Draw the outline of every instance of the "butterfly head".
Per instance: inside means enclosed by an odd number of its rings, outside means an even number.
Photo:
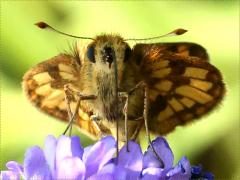
[[[112,35],[99,35],[101,36],[97,36],[93,42],[89,44],[86,52],[86,56],[88,60],[92,63],[94,68],[93,68],[96,73],[104,74],[110,76],[114,76],[115,70],[114,66],[115,67],[114,63],[116,63],[118,77],[121,81],[122,73],[125,67],[125,63],[129,58],[131,54],[131,50],[129,46],[120,36]]]

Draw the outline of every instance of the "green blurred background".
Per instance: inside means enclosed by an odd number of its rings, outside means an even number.
[[[67,48],[67,43],[75,40],[52,32],[38,29],[33,24],[39,21],[45,21],[64,32],[76,35],[93,37],[101,32],[112,33],[118,33],[125,38],[142,38],[155,36],[167,33],[176,28],[184,28],[190,30],[186,34],[176,37],[163,38],[158,40],[171,42],[184,41],[196,42],[202,45],[208,50],[212,63],[222,72],[227,88],[227,94],[221,105],[213,112],[199,121],[186,127],[178,128],[172,133],[166,136],[175,155],[175,162],[185,155],[190,159],[192,164],[202,164],[206,170],[212,171],[216,175],[216,179],[240,179],[239,138],[239,33],[239,1],[161,1],[117,2],[55,1],[1,1],[1,86],[1,169],[5,169],[5,163],[10,160],[15,160],[22,162],[25,149],[36,144],[42,146],[45,138],[48,134],[61,135],[66,125],[39,112],[26,99],[21,88],[21,80],[24,73],[32,66],[57,54]],[[75,129],[74,133],[80,135],[83,139],[83,145],[93,142]]]

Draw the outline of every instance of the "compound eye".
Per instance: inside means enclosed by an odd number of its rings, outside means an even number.
[[[95,50],[95,45],[94,44],[90,44],[92,45],[88,46],[87,52],[87,56],[89,60],[93,63],[97,62],[95,60],[95,52],[94,54]]]

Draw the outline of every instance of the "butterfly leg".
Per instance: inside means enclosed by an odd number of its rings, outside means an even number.
[[[141,117],[134,120],[135,121],[139,121],[139,122],[133,134],[130,139],[131,140],[136,141],[137,138],[139,134],[144,123],[144,121],[143,117]]]
[[[135,130],[130,138],[130,140],[136,141],[137,138],[142,127],[144,120],[143,122],[143,117],[138,118],[133,120],[129,119],[128,118],[128,110],[129,96],[126,92],[125,94],[126,100],[123,110],[125,119],[124,125],[125,131],[126,146],[127,152],[129,152],[129,148],[128,144],[129,140],[128,129],[128,121],[133,121],[140,122],[137,125],[136,129]]]
[[[129,139],[128,130],[128,121],[133,121],[140,122],[137,125],[137,126],[130,139],[135,141],[136,140],[141,129],[144,121],[143,122],[143,118],[142,116],[136,119],[128,119],[128,111],[129,97],[135,90],[141,88],[137,86],[136,87],[132,89],[128,92],[119,92],[119,96],[120,98],[124,98],[126,99],[125,104],[123,110],[124,115],[125,119],[124,124],[125,133],[126,147],[126,148],[129,153],[129,148],[128,143]]]
[[[67,90],[69,89],[64,87],[65,101],[67,105],[67,108],[69,123],[73,115],[72,110],[71,112],[70,102],[72,98],[72,97],[69,91]],[[72,126],[70,126],[69,135],[70,137],[72,130]]]
[[[148,139],[148,143],[152,150],[155,155],[162,165],[163,163],[163,162],[157,153],[152,144],[149,131],[148,124],[148,119],[149,103],[149,90],[147,85],[143,82],[143,85],[142,85],[144,89],[144,107],[143,116],[145,125],[146,133]]]
[[[125,118],[124,125],[125,132],[126,146],[127,152],[129,152],[129,148],[128,143],[129,140],[128,135],[128,107],[129,97],[128,93],[124,92],[120,92],[119,95],[120,98],[126,98],[125,104],[123,109],[124,117],[125,117],[124,120]]]
[[[147,84],[144,82],[142,81],[138,83],[134,88],[130,90],[128,94],[131,95],[135,90],[140,88],[144,89],[144,102],[143,117],[139,117],[142,118],[143,118],[143,119],[145,126],[146,133],[148,141],[148,143],[153,152],[159,161],[163,164],[162,160],[161,159],[158,155],[152,144],[150,136],[150,134],[148,126],[148,120],[149,104],[149,90]],[[140,131],[141,127],[142,126],[140,126],[138,131]],[[140,132],[135,132],[138,134]],[[139,118],[136,119],[139,120]]]
[[[80,102],[83,100],[89,100],[96,99],[96,96],[94,95],[85,95],[76,90],[72,89],[67,85],[64,86],[65,97],[67,105],[68,115],[70,120],[69,121],[68,125],[63,134],[64,134],[64,136],[70,127],[70,131],[69,132],[71,136],[72,123],[73,125],[74,119],[75,119],[78,112],[80,106]],[[78,96],[77,97],[77,102],[76,107],[74,113],[72,113],[70,105],[70,100],[74,98],[75,100],[74,96],[75,97],[74,95]]]

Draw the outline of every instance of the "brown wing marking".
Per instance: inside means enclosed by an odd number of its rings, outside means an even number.
[[[183,125],[188,123],[195,119],[203,116],[216,106],[220,102],[224,95],[225,90],[221,75],[217,68],[202,59],[196,57],[184,56],[177,53],[170,52],[167,50],[158,49],[156,45],[149,48],[145,56],[141,57],[141,61],[140,66],[144,81],[149,85],[149,92],[150,105],[149,114],[150,118],[149,127],[152,132],[160,134],[165,134],[173,130],[178,125]]]
[[[187,57],[191,56],[194,57],[198,57],[202,60],[208,61],[209,59],[207,52],[201,45],[193,43],[182,42],[180,43],[162,43],[161,45],[165,47],[165,50],[176,53],[178,55],[184,56]]]
[[[80,66],[72,56],[63,54],[54,57],[37,65],[29,70],[23,77],[23,87],[29,100],[38,108],[42,111],[52,116],[65,121],[69,121],[68,116],[67,108],[65,100],[65,94],[63,89],[65,84],[77,85],[79,82],[79,78]],[[88,114],[83,111],[83,109],[79,109],[77,119],[77,123],[84,133],[93,137],[99,137],[99,131],[95,123],[90,120]],[[70,104],[73,111],[75,110],[76,100],[75,98],[72,98]]]

